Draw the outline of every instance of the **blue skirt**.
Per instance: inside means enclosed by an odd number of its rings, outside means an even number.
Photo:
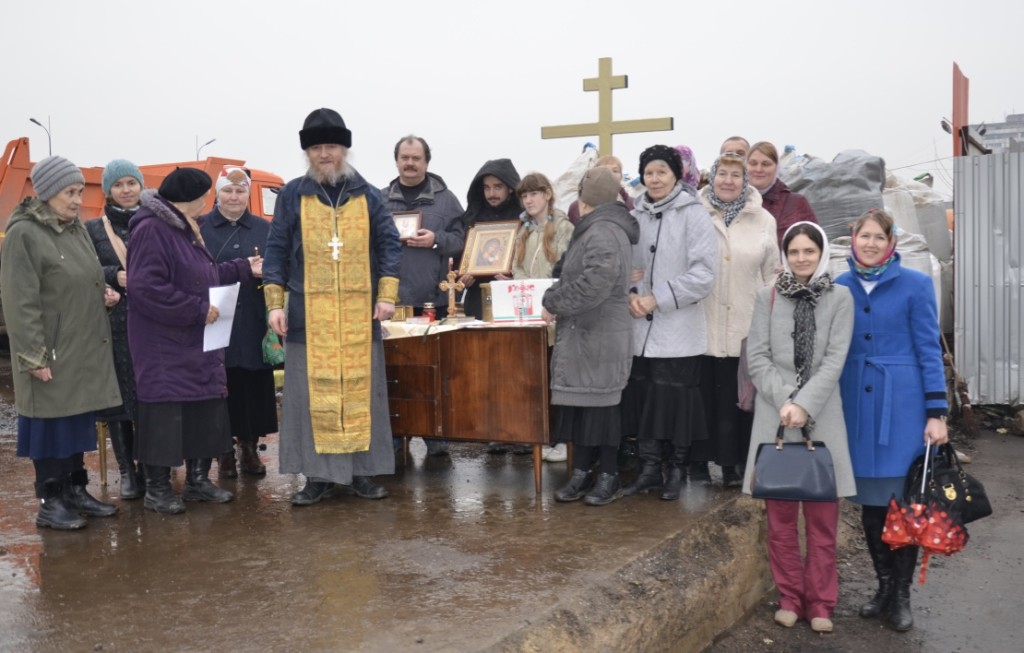
[[[890,499],[894,494],[898,501],[902,500],[906,477],[869,478],[863,477],[855,477],[857,494],[847,499],[860,505],[875,506],[888,506]]]
[[[97,450],[97,434],[95,426],[95,416],[93,411],[81,414],[56,418],[32,418],[18,415],[18,426],[17,456],[30,458],[34,460],[49,459],[65,459],[75,454]]]

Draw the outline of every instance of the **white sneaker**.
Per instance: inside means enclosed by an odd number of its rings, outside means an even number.
[[[552,447],[546,446],[542,448],[542,456],[543,460],[551,462],[563,462],[567,460],[567,449],[565,443],[559,443]]]

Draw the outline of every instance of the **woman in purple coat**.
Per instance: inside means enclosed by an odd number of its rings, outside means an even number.
[[[146,488],[144,507],[168,515],[185,511],[184,503],[170,491],[170,468],[186,462],[187,474],[183,499],[195,501],[226,502],[234,497],[208,480],[212,460],[232,447],[228,416],[226,376],[223,350],[204,351],[204,329],[219,318],[218,308],[209,302],[209,289],[261,276],[262,258],[241,258],[216,264],[204,245],[197,222],[213,180],[203,171],[179,167],[166,178],[157,192],[145,191],[140,208],[130,222],[131,236],[128,251],[128,284],[132,297],[128,315],[128,334],[137,383],[138,413],[136,455],[145,468]]]

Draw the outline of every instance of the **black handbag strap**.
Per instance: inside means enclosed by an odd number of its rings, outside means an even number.
[[[780,423],[777,432],[775,440],[776,449],[781,450],[784,443],[784,436],[786,428],[783,424]],[[810,439],[808,430],[806,426],[801,427],[802,436],[804,443],[809,451],[814,451],[815,447],[814,442]]]

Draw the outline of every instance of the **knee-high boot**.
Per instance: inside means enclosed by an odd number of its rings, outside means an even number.
[[[639,455],[641,462],[641,470],[639,475],[628,485],[622,491],[623,497],[639,493],[645,493],[652,489],[662,487],[663,483],[661,450],[663,442],[652,439],[640,439],[639,444]]]
[[[902,632],[910,630],[913,626],[913,618],[910,603],[910,590],[917,561],[918,546],[909,546],[894,551],[895,591],[889,617],[889,624],[894,630]]]
[[[185,504],[172,492],[170,480],[170,467],[146,465],[144,466],[146,490],[144,501],[144,508],[163,514],[178,514],[185,511]]]
[[[121,499],[130,500],[142,497],[144,493],[144,488],[137,473],[134,458],[134,435],[131,422],[121,421],[111,421],[107,423],[110,440],[118,466],[120,475],[120,484],[119,495]]]
[[[677,500],[680,496],[683,486],[686,481],[686,471],[688,447],[682,447],[674,446],[670,461],[663,493],[662,492],[661,499],[666,500]]]
[[[882,615],[891,604],[895,589],[894,566],[894,554],[889,545],[881,539],[887,508],[875,506],[864,506],[862,510],[862,524],[868,549],[875,571],[878,582],[878,588],[873,598],[861,606],[859,614],[864,618],[876,618]]]
[[[217,503],[223,503],[233,500],[233,494],[218,487],[209,480],[209,472],[212,465],[212,459],[186,459],[186,483],[182,498],[186,501],[201,501]]]

